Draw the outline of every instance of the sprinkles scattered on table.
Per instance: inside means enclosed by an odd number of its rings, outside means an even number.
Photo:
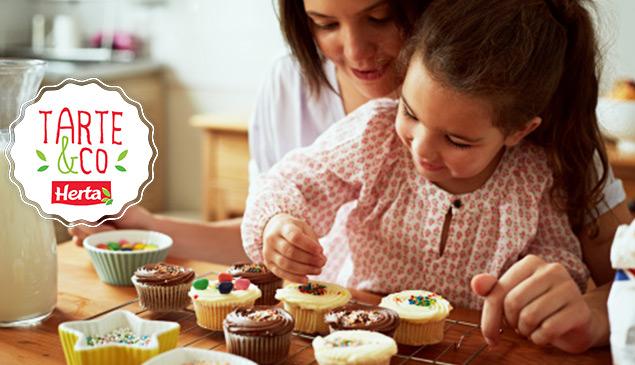
[[[155,250],[159,247],[154,244],[139,242],[132,243],[123,239],[118,241],[112,241],[105,243],[100,243],[95,246],[96,248],[105,250],[114,251],[134,251]]]
[[[313,283],[309,282],[308,284],[304,285],[299,285],[298,288],[301,293],[319,296],[326,294],[326,286],[317,283]]]
[[[88,336],[86,339],[88,346],[96,346],[108,344],[113,344],[134,345],[143,347],[148,346],[151,340],[149,336],[139,336],[135,335],[133,331],[129,328],[119,328],[106,334],[102,336]]]
[[[436,304],[437,300],[435,297],[437,296],[436,294],[433,294],[429,295],[422,296],[422,295],[417,296],[411,295],[408,299],[408,303],[412,305],[421,306],[422,306],[426,307],[431,305],[432,304]]]

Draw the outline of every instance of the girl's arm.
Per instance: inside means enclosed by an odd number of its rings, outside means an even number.
[[[246,209],[242,226],[243,242],[246,252],[252,260],[262,262],[263,236],[264,231],[271,218],[277,215],[284,214],[305,221],[318,238],[324,236],[330,230],[338,210],[343,204],[356,198],[367,182],[382,171],[367,166],[381,166],[387,155],[394,140],[394,127],[395,103],[391,101],[377,101],[360,108],[341,121],[337,122],[319,137],[312,146],[292,151],[259,180],[257,186],[252,187]]]

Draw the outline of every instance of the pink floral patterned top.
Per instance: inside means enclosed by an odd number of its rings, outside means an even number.
[[[384,99],[369,102],[326,131],[313,145],[291,152],[256,184],[248,200],[242,227],[244,248],[253,261],[262,262],[262,236],[265,225],[275,214],[286,213],[305,220],[320,237],[328,261],[319,279],[358,289],[382,293],[390,293],[408,289],[423,289],[435,291],[457,305],[477,309],[481,308],[483,300],[470,290],[470,281],[475,274],[486,272],[499,276],[526,254],[535,254],[550,262],[561,262],[581,288],[585,289],[589,273],[582,260],[580,244],[570,228],[566,214],[555,209],[548,197],[553,178],[542,149],[524,142],[505,152],[496,170],[483,186],[470,193],[455,195],[446,192],[417,173],[409,153],[396,134],[394,127],[398,102]],[[445,247],[441,253],[442,229],[448,209],[453,211]]]

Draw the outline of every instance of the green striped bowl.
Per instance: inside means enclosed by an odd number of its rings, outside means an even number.
[[[131,278],[137,268],[146,264],[164,261],[173,242],[169,236],[159,232],[143,230],[112,230],[93,234],[86,237],[83,242],[83,246],[87,250],[99,277],[105,283],[116,285],[132,285]],[[99,243],[118,242],[121,240],[126,240],[132,243],[141,242],[148,244],[154,244],[159,247],[153,250],[131,251],[114,251],[96,248]]]

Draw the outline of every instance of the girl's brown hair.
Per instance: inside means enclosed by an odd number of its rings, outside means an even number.
[[[303,0],[278,0],[278,17],[282,33],[293,55],[298,61],[303,74],[309,85],[312,92],[318,95],[322,87],[334,88],[329,83],[324,73],[322,65],[324,61],[314,41],[311,29],[311,21],[306,13]],[[423,12],[430,0],[388,0],[392,15],[396,24],[400,29],[405,40],[410,36],[417,20]]]
[[[421,60],[433,78],[455,90],[492,101],[497,114],[495,125],[507,133],[517,130],[535,116],[542,117],[542,124],[525,139],[544,148],[553,172],[554,184],[550,194],[557,207],[566,212],[574,232],[580,234],[589,216],[594,218],[592,227],[596,228],[597,206],[603,199],[603,186],[607,178],[608,163],[595,112],[598,94],[598,67],[595,34],[589,12],[578,0],[435,0],[427,9],[418,26],[417,34],[411,38],[401,55],[402,63],[416,56]],[[602,169],[598,171],[593,157],[598,155]]]

